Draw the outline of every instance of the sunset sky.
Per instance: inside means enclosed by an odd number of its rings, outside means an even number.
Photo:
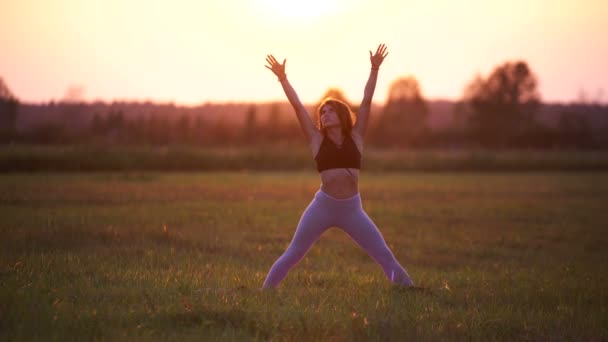
[[[543,100],[565,102],[579,98],[582,88],[590,99],[608,102],[608,0],[514,0],[510,1],[452,0],[174,0],[0,0],[0,75],[15,95],[23,102],[42,102],[61,99],[69,87],[84,87],[84,100],[149,100],[191,105],[206,102],[283,100],[284,96],[276,78],[264,67],[266,54],[273,53],[278,60],[287,59],[287,75],[304,102],[315,102],[330,87],[340,87],[351,101],[360,101],[369,68],[369,49],[374,50],[379,43],[386,43],[390,52],[380,71],[375,101],[383,104],[390,83],[401,76],[413,75],[419,80],[424,96],[429,99],[459,99],[467,83],[478,73],[485,76],[496,66],[510,60],[524,59],[537,75]]]

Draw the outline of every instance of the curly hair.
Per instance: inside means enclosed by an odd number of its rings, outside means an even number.
[[[325,105],[331,105],[337,114],[341,124],[343,134],[350,135],[352,128],[354,124],[354,114],[351,110],[348,104],[340,100],[334,98],[328,97],[322,101],[317,110],[317,124],[324,136],[326,134],[326,130],[323,126],[321,120],[321,111]]]

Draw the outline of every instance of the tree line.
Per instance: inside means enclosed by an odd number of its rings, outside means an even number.
[[[552,114],[554,124],[550,125],[540,119],[539,114],[543,107],[536,76],[525,61],[509,61],[495,67],[486,77],[478,75],[467,86],[461,99],[455,103],[447,126],[442,129],[433,129],[429,122],[430,108],[414,76],[400,77],[391,83],[385,104],[374,107],[367,138],[369,143],[378,147],[397,148],[455,147],[515,148],[608,148],[608,106],[590,103],[555,107]],[[216,106],[214,114],[208,106],[191,108],[150,104],[146,106],[98,106],[77,102],[48,104],[46,110],[60,112],[61,120],[46,121],[42,118],[28,129],[18,129],[17,124],[20,107],[24,107],[0,77],[0,142],[51,143],[97,143],[162,145],[173,144],[209,145],[225,144],[240,145],[301,143],[303,135],[287,103],[253,104],[234,106]],[[327,90],[319,100],[329,96],[346,101],[356,114],[357,104],[349,102],[339,88]],[[308,107],[315,121],[317,103]],[[592,117],[604,118],[599,124],[592,121]]]

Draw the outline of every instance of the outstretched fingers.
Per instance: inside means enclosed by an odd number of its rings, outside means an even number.
[[[279,63],[273,55],[267,55],[266,58],[266,62],[271,66],[265,66],[268,67],[271,69],[276,66],[280,66],[280,67],[284,68],[286,64],[286,59],[284,59],[283,64]]]
[[[276,60],[273,55],[267,55],[266,57],[266,61],[271,67],[278,62]]]
[[[388,55],[387,48],[385,44],[380,44],[377,48],[375,54],[372,54],[371,50],[369,51],[370,55],[370,59],[372,66],[373,69],[377,70],[383,62],[384,58]]]
[[[383,44],[381,44],[377,47],[376,54],[381,54],[382,49],[386,46]]]
[[[283,80],[286,79],[285,71],[286,59],[284,59],[282,64],[278,62],[274,56],[270,54],[266,56],[266,61],[268,65],[265,65],[265,67],[273,72],[279,79],[279,80]]]
[[[272,55],[267,55],[266,60],[269,64],[276,64],[277,62],[276,58]]]
[[[377,49],[376,54],[377,55],[382,56],[383,58],[387,56],[388,55],[387,48],[385,44],[380,44]]]

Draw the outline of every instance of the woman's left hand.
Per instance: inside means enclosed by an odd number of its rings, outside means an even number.
[[[379,68],[382,63],[384,59],[388,54],[385,44],[380,44],[377,49],[376,53],[372,54],[371,50],[369,51],[371,64],[372,64],[372,69],[379,69]]]

